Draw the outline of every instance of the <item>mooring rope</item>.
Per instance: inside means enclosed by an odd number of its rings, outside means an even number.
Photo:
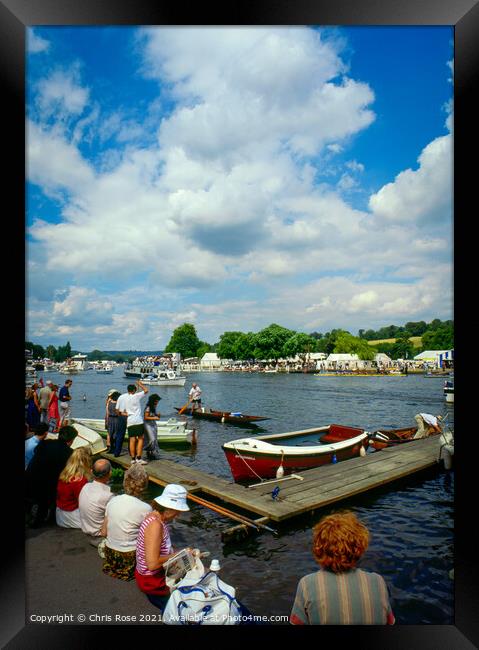
[[[261,482],[265,481],[264,480],[264,478],[263,478],[256,473],[255,471],[246,461],[241,455],[241,454],[237,449],[235,445],[234,444],[232,445],[237,454],[245,464],[253,473],[256,477],[260,479]]]

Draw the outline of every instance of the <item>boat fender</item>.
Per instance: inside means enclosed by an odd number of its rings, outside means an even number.
[[[361,457],[365,457],[366,455],[366,451],[364,445],[361,445],[360,450],[359,452]]]
[[[276,472],[276,478],[279,479],[284,477],[283,459],[284,457],[284,450],[281,450],[282,454],[280,464]]]
[[[337,459],[336,454],[333,454],[332,457],[331,461],[333,464],[337,463]]]
[[[223,415],[221,419],[221,423],[224,423],[225,421],[225,416]]]
[[[450,445],[445,445],[442,447],[441,454],[441,458],[443,461],[445,470],[449,470],[452,468],[453,458],[453,447]]]

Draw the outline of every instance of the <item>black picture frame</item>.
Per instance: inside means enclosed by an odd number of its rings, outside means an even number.
[[[10,205],[10,224],[13,234],[11,247],[16,250],[20,264],[15,273],[18,303],[24,290],[25,276],[21,261],[25,254],[24,239],[25,117],[25,28],[37,25],[147,24],[164,25],[270,25],[293,24],[344,25],[452,25],[455,33],[455,90],[454,165],[455,223],[464,222],[478,214],[473,193],[477,182],[472,176],[475,166],[467,164],[467,151],[473,147],[479,110],[474,94],[478,72],[479,30],[479,6],[476,0],[355,0],[276,2],[236,2],[222,7],[165,5],[149,0],[82,0],[0,0],[0,35],[1,69],[6,131],[10,140],[4,190]],[[352,642],[355,648],[400,648],[428,650],[473,648],[479,645],[479,606],[475,519],[474,494],[474,457],[464,449],[466,435],[457,446],[455,466],[460,468],[456,484],[455,569],[455,625],[435,626],[396,626],[389,628],[341,628],[314,630],[316,640],[323,644],[330,635],[336,643]],[[9,543],[4,552],[0,604],[0,644],[7,648],[97,647],[113,640],[111,626],[54,626],[25,624],[24,522],[20,488],[9,490],[4,485],[4,537]],[[466,433],[465,416],[461,414],[474,403],[467,404],[464,345],[459,339],[456,351],[456,376],[457,390],[455,421],[462,434]],[[468,267],[467,261],[475,258],[472,246],[456,226],[454,234],[455,248],[461,244],[461,254],[455,260],[455,296],[460,285],[470,286],[472,266]],[[121,626],[121,639],[124,644],[145,642],[145,634],[153,633],[157,643],[172,642],[171,630]],[[311,641],[311,630],[286,626],[275,629],[273,637],[280,633],[282,643]],[[271,643],[271,628],[236,629],[221,638],[242,640],[241,635],[249,635],[260,643]],[[21,328],[16,327],[13,333],[17,387],[22,380]],[[8,463],[14,485],[18,485],[22,457],[19,444],[17,463]],[[176,632],[176,642],[184,643],[187,631]],[[461,309],[459,305],[455,312],[461,333]],[[13,408],[23,408],[18,396]]]

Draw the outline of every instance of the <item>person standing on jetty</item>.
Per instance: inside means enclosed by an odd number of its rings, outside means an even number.
[[[148,460],[157,460],[161,458],[158,442],[158,435],[157,422],[160,420],[161,414],[157,413],[156,409],[161,398],[158,394],[152,394],[149,398],[144,413],[144,427],[145,431],[144,435],[146,444],[145,444],[144,448],[147,453]]]
[[[105,423],[105,427],[107,431],[107,438],[106,442],[107,446],[107,452],[112,453],[115,448],[115,442],[119,425],[119,421],[122,416],[117,415],[117,401],[120,396],[119,392],[113,389],[109,391],[106,403]],[[124,430],[123,435],[124,437]],[[123,443],[123,436],[122,441]]]
[[[385,581],[379,574],[358,569],[356,565],[368,547],[369,541],[369,532],[365,525],[357,519],[354,513],[348,511],[324,516],[313,529],[313,555],[320,568],[317,572],[304,576],[299,582],[294,603],[290,617],[290,623],[294,625],[375,625],[394,624],[395,620],[389,600],[388,590]]]
[[[117,401],[117,410],[120,415],[127,416],[127,426],[129,441],[129,450],[132,464],[137,463],[146,464],[142,457],[144,438],[144,423],[141,402],[142,398],[148,393],[148,389],[139,379],[136,385],[130,384],[127,388],[128,393],[120,395]],[[115,444],[115,453],[118,448]],[[141,389],[139,392],[137,388]]]
[[[71,414],[71,406],[70,408],[71,396],[69,390],[71,387],[73,382],[71,379],[67,379],[62,387],[59,392],[59,404],[60,426],[64,424],[68,424]]]
[[[202,400],[201,401],[202,390],[196,382],[192,384],[192,387],[189,392],[189,397],[191,404],[192,412],[202,407],[201,406]]]
[[[48,424],[48,409],[50,397],[52,392],[51,390],[52,380],[47,380],[45,386],[40,389],[38,397],[39,397],[40,413],[40,422]]]

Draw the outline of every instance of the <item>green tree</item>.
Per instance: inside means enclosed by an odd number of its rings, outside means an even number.
[[[366,340],[354,336],[348,332],[342,331],[336,337],[334,351],[336,353],[342,353],[357,354],[361,360],[373,360],[377,350],[372,346],[369,345]]]
[[[71,347],[70,342],[67,342],[65,346],[59,346],[56,353],[55,361],[60,362],[62,362],[71,357],[73,353]]]
[[[57,350],[56,349],[53,345],[49,345],[46,349],[46,357],[51,360],[53,360],[55,359]]]
[[[220,336],[220,340],[217,346],[216,352],[220,358],[227,359],[232,359],[236,360],[240,358],[236,356],[237,354],[237,347],[238,341],[245,335],[241,332],[237,331],[227,331]]]
[[[337,337],[342,333],[351,334],[340,329],[334,329],[330,332],[326,332],[323,336],[317,343],[317,347],[316,351],[325,353],[330,354],[334,351]]]
[[[403,333],[397,337],[391,349],[391,355],[393,359],[412,359],[414,356],[414,347],[409,338],[407,333]]]
[[[110,356],[100,350],[96,349],[94,350],[88,354],[88,359],[92,361],[96,361],[103,360],[107,359]]]
[[[179,352],[183,358],[195,357],[201,345],[201,342],[198,338],[195,326],[189,323],[185,323],[175,329],[169,342],[165,349],[165,352]]]
[[[256,359],[277,359],[282,356],[284,344],[295,332],[273,323],[256,334],[253,341],[254,347],[253,354]]]
[[[454,348],[454,329],[453,325],[442,324],[434,329],[426,331],[422,336],[422,350],[445,350]]]
[[[213,350],[213,346],[205,342],[201,341],[200,340],[200,344],[198,348],[195,356],[199,357],[201,359],[206,353],[214,351]]]
[[[43,359],[46,355],[45,350],[42,345],[35,344],[32,342],[25,342],[25,350],[31,350],[33,359]]]
[[[304,354],[316,351],[317,341],[311,336],[304,333],[295,333],[287,339],[283,347],[283,352],[282,356],[289,357],[293,357],[298,354]]]
[[[233,359],[238,360],[248,360],[253,358],[254,340],[255,334],[251,332],[247,333],[241,333],[237,338],[235,344],[233,348]]]
[[[406,331],[410,337],[415,336],[421,336],[427,329],[427,325],[425,321],[421,321],[417,322],[407,322],[404,327]]]

